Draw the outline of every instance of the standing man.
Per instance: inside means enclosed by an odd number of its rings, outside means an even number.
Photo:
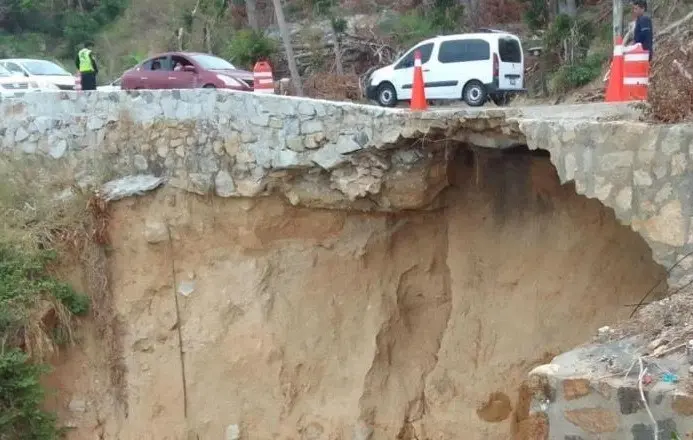
[[[650,62],[652,59],[653,31],[651,18],[645,14],[647,10],[647,4],[646,0],[633,0],[633,12],[635,16],[635,25],[633,39],[633,43],[636,44],[640,43],[643,49],[648,51]]]
[[[81,90],[96,90],[96,76],[98,73],[98,69],[97,64],[92,54],[93,43],[89,41],[85,43],[83,48],[77,54],[75,61],[81,77]]]

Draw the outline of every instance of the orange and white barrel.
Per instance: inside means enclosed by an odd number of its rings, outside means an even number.
[[[81,76],[82,75],[79,74],[75,75],[75,85],[74,90],[76,91],[80,91],[82,90],[81,83]]]
[[[275,93],[274,81],[271,67],[269,63],[265,61],[258,61],[255,65],[253,70],[254,82],[254,92],[259,93]]]
[[[649,51],[644,50],[640,44],[625,48],[624,55],[623,97],[627,101],[631,101],[646,100],[648,91],[650,66],[649,57]]]

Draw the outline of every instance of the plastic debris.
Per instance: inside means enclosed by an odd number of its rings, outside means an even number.
[[[679,380],[678,376],[674,374],[670,373],[664,373],[661,378],[662,382],[667,383],[677,383]]]

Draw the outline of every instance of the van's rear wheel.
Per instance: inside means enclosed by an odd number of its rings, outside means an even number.
[[[379,86],[377,90],[377,100],[380,105],[386,107],[394,107],[397,102],[397,98],[395,89],[393,85],[389,83],[384,83]]]
[[[463,101],[472,107],[483,106],[487,99],[487,92],[485,86],[480,82],[476,80],[471,80],[473,81],[468,82],[464,88],[462,96]]]
[[[505,92],[503,93],[499,93],[491,94],[490,97],[493,102],[498,106],[506,106],[511,102],[514,97],[514,95],[510,93]]]

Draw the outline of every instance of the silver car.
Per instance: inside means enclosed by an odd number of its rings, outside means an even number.
[[[75,77],[69,72],[59,65],[51,61],[35,59],[1,59],[0,65],[15,75],[24,77],[35,83],[41,90],[74,90],[75,86]]]
[[[19,77],[13,74],[1,66],[0,67],[0,97],[20,97],[30,91],[36,90],[38,89],[30,87],[30,81],[23,77]]]

